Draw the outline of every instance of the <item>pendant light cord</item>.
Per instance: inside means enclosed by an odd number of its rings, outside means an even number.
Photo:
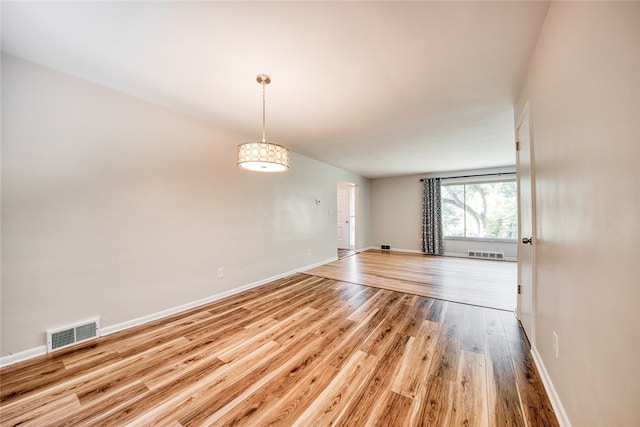
[[[267,142],[266,140],[265,127],[266,118],[265,111],[265,82],[264,80],[261,82],[262,86],[262,107],[263,111],[262,118],[262,128],[263,126],[262,142]]]

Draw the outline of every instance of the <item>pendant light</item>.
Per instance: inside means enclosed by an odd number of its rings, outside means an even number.
[[[270,83],[270,76],[263,74],[259,74],[256,79],[262,86],[262,109],[263,113],[262,118],[262,140],[259,142],[247,142],[239,145],[237,151],[237,164],[239,168],[252,171],[265,172],[283,172],[288,170],[290,165],[290,160],[289,151],[286,147],[276,144],[267,141],[265,135],[265,86]]]

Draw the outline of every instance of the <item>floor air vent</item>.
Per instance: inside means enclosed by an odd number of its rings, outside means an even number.
[[[468,252],[468,256],[474,258],[479,258],[497,260],[504,260],[504,253],[497,252],[481,251],[475,251],[469,250]]]
[[[55,329],[47,330],[47,352],[49,352],[67,347],[74,344],[86,341],[99,336],[99,319],[95,318],[82,322]]]

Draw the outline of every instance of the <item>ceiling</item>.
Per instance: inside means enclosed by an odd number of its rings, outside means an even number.
[[[271,75],[272,83],[266,88],[266,138],[299,153],[371,178],[429,172],[439,172],[515,165],[513,105],[549,6],[549,1],[393,2],[184,2],[2,2],[2,51],[239,132],[251,140],[261,139],[261,88],[254,78],[260,73]],[[234,145],[246,141],[228,141]]]

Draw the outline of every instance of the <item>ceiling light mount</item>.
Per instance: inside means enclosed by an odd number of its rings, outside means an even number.
[[[290,159],[289,150],[283,146],[266,141],[265,125],[266,121],[265,110],[265,86],[271,82],[270,76],[263,74],[258,74],[256,80],[262,87],[262,140],[259,142],[247,142],[239,145],[237,152],[237,164],[239,168],[252,171],[265,172],[283,172],[288,170],[290,165]]]
[[[258,83],[267,85],[271,83],[271,80],[269,76],[265,74],[258,74],[256,78],[256,80]]]

